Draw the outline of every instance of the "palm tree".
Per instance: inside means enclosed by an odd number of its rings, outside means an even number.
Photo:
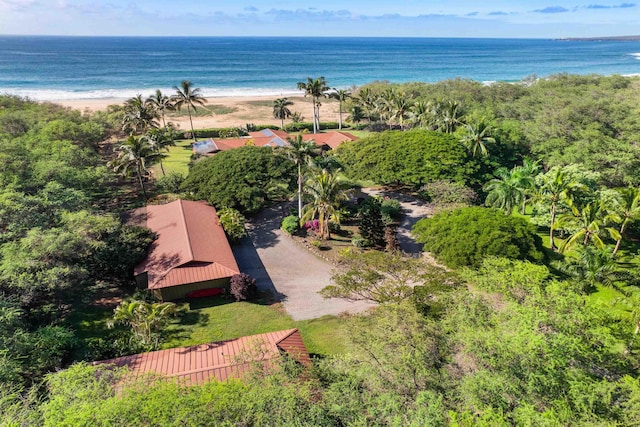
[[[437,115],[437,119],[440,130],[446,133],[453,133],[459,125],[463,123],[463,116],[460,104],[453,100],[449,100],[445,102],[439,102],[435,110]]]
[[[165,116],[166,112],[174,110],[174,106],[172,101],[170,97],[164,94],[158,89],[155,94],[151,96],[146,99],[145,103],[151,106],[157,112],[161,115],[163,126],[166,130],[166,125]]]
[[[346,184],[338,179],[337,173],[332,173],[324,169],[314,175],[307,181],[306,194],[310,196],[311,200],[304,207],[301,221],[318,219],[321,234],[320,238],[325,240],[330,238],[329,223],[330,217],[337,212],[341,202],[347,200],[349,188]]]
[[[370,124],[374,121],[376,113],[376,108],[377,102],[376,97],[370,88],[365,87],[359,90],[356,100],[357,104],[360,105],[364,114],[367,118]]]
[[[167,325],[171,317],[176,311],[175,304],[167,302],[155,303],[150,303],[139,300],[134,300],[130,301],[123,301],[114,311],[113,319],[109,323],[110,328],[116,324],[121,323],[131,327],[133,335],[140,343],[153,349],[157,349],[159,344],[159,334],[163,327]]]
[[[572,197],[572,192],[585,186],[575,181],[571,181],[562,167],[557,167],[551,169],[548,173],[541,176],[543,181],[536,196],[540,200],[549,204],[551,210],[549,232],[550,246],[552,250],[557,250],[554,240],[554,227],[556,219],[556,211],[559,203],[563,201],[570,201]]]
[[[168,151],[170,146],[174,146],[175,142],[171,136],[171,131],[167,131],[166,128],[164,130],[160,129],[151,129],[143,136],[149,144],[152,150],[153,150],[157,153],[161,153],[163,151]],[[158,159],[161,169],[163,176],[166,175],[163,166],[162,160],[165,156],[161,154]]]
[[[338,100],[339,104],[339,130],[342,130],[342,126],[343,120],[342,121],[343,109],[343,103],[351,97],[351,92],[345,89],[338,89],[334,88],[332,92],[329,95],[329,97]]]
[[[279,98],[273,101],[273,117],[281,120],[281,129],[284,129],[284,120],[291,117],[292,113],[288,106],[295,104],[286,98]]]
[[[486,183],[482,190],[488,193],[485,203],[489,206],[503,210],[505,214],[510,215],[513,211],[514,207],[519,206],[524,198],[524,191],[522,183],[514,167],[511,171],[503,168],[497,170],[495,174],[497,178],[495,178]]]
[[[434,122],[433,105],[429,102],[422,99],[418,99],[412,106],[409,112],[409,116],[413,125],[422,128],[430,128]]]
[[[302,207],[303,181],[302,166],[309,161],[316,150],[316,145],[314,141],[304,141],[301,135],[297,135],[295,139],[287,139],[289,145],[287,148],[287,155],[296,165],[298,169],[298,218],[302,219]]]
[[[192,120],[191,109],[197,112],[196,105],[204,106],[207,99],[201,96],[199,88],[192,88],[192,83],[186,79],[181,82],[181,87],[174,86],[176,93],[172,98],[176,109],[181,110],[182,106],[187,106],[194,142],[197,142]]]
[[[580,246],[576,252],[575,256],[566,257],[564,262],[554,263],[555,267],[562,272],[571,276],[579,283],[587,284],[592,289],[599,284],[617,289],[615,285],[615,280],[619,278],[619,268],[612,255],[611,247],[598,248],[591,246]]]
[[[571,236],[562,244],[560,250],[563,252],[572,247],[581,240],[583,246],[587,246],[591,241],[598,249],[602,249],[605,245],[601,237],[602,231],[608,231],[613,238],[617,237],[617,230],[603,226],[605,219],[605,213],[601,202],[589,202],[582,209],[578,209],[573,203],[570,203],[571,212],[561,216],[558,220],[558,225],[563,228],[567,228],[571,230],[575,230]]]
[[[495,143],[495,139],[491,136],[493,129],[486,119],[482,118],[465,125],[464,129],[465,131],[460,141],[464,144],[470,154],[475,157],[478,152],[482,154],[482,156],[487,157],[488,153],[487,145]]]
[[[157,112],[148,104],[143,101],[142,96],[139,94],[135,97],[133,97],[125,101],[123,123],[123,130],[131,135],[144,133],[147,129],[159,127],[156,120],[159,117]]]
[[[133,169],[145,197],[147,199],[146,187],[145,189],[143,177],[147,175],[149,171],[147,167],[159,160],[164,155],[154,150],[146,138],[138,137],[131,135],[126,141],[115,149],[118,157],[107,164],[116,172],[128,177]]]
[[[319,112],[321,104],[319,99],[326,96],[326,92],[330,89],[327,85],[325,78],[323,76],[315,78],[307,77],[307,82],[297,82],[297,89],[305,91],[304,97],[310,96],[312,98],[313,108],[313,134],[317,133],[320,129],[320,116]]]
[[[514,168],[516,174],[517,174],[520,185],[523,190],[523,197],[521,211],[523,215],[526,213],[526,204],[530,201],[530,197],[535,194],[536,188],[535,178],[540,171],[539,160],[532,162],[529,158],[525,158],[522,165]]]
[[[412,107],[412,102],[405,94],[401,93],[396,93],[389,104],[391,116],[400,127],[403,131],[406,120],[409,118],[409,113]]]
[[[615,247],[613,251],[613,256],[615,257],[620,247],[626,227],[633,222],[640,219],[640,188],[629,187],[618,190],[620,196],[617,204],[612,208],[613,212],[612,217],[616,219],[616,222],[620,223],[619,236],[617,239]]]

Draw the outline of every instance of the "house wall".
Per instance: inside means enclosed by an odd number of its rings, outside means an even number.
[[[153,292],[157,297],[163,301],[171,301],[186,298],[188,293],[193,291],[210,288],[219,288],[224,287],[228,289],[230,284],[230,278],[225,278],[221,279],[175,286],[153,290]]]

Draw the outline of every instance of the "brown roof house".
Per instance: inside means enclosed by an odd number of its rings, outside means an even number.
[[[228,287],[231,276],[239,273],[239,268],[218,217],[215,208],[203,202],[179,200],[163,205],[150,205],[128,213],[128,221],[148,228],[158,236],[153,243],[146,258],[134,268],[135,277],[139,286],[150,290],[163,301],[168,301],[185,298],[188,293],[204,289]]]
[[[121,357],[104,361],[94,362],[94,364],[106,364],[121,367],[127,366],[134,378],[146,374],[157,374],[181,379],[188,385],[200,385],[210,380],[226,381],[231,378],[238,378],[254,364],[265,367],[285,354],[304,366],[310,366],[311,360],[297,328],[280,331],[187,347],[169,349]]]

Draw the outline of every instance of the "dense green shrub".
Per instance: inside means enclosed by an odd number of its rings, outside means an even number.
[[[231,127],[229,128],[218,128],[200,129],[196,129],[195,132],[196,138],[236,138],[249,135],[243,128],[237,127]],[[186,140],[192,132],[186,132],[184,136]]]
[[[398,220],[401,215],[402,209],[401,205],[399,201],[394,199],[387,199],[382,200],[381,207],[381,212],[384,223],[388,224]]]
[[[156,187],[160,192],[165,193],[180,193],[181,186],[185,179],[184,175],[176,172],[172,172],[160,177],[155,180]]]
[[[470,206],[476,203],[478,199],[476,192],[463,184],[454,182],[447,180],[439,180],[424,185],[421,190],[422,196],[437,207],[465,207]]]
[[[231,242],[236,242],[241,239],[247,234],[245,229],[246,219],[238,210],[231,208],[224,208],[217,212],[218,214],[220,222],[227,236]]]
[[[424,250],[432,253],[449,267],[471,266],[477,268],[486,256],[497,256],[506,258],[536,261],[541,261],[544,257],[541,238],[536,234],[536,228],[525,219],[506,215],[499,210],[477,207],[471,207],[438,213],[434,217],[421,219],[413,228],[413,232],[419,242],[424,244]]]
[[[288,132],[297,132],[301,131],[306,130],[310,132],[313,131],[313,123],[309,122],[301,122],[297,123],[292,123],[284,125],[284,130]],[[339,123],[335,122],[320,122],[320,130],[335,129],[339,129]]]
[[[436,180],[447,179],[457,182],[470,182],[479,168],[476,160],[468,159],[467,152],[455,137],[443,133],[421,130],[413,130],[408,132],[389,131],[363,138],[357,141],[344,143],[337,150],[337,159],[342,164],[347,175],[352,179],[373,181],[379,184],[408,185],[420,186]]]
[[[297,175],[294,164],[276,150],[270,147],[260,147],[246,146],[232,150],[221,152],[212,157],[197,162],[193,167],[183,185],[183,190],[192,194],[194,198],[206,200],[218,208],[231,207],[245,213],[254,213],[271,201],[280,199],[285,194],[295,187]]]
[[[294,233],[298,230],[300,225],[298,217],[294,215],[289,215],[283,219],[281,227],[283,231],[290,235]]]
[[[359,226],[359,232],[362,237],[368,246],[380,247],[384,246],[385,242],[384,236],[385,234],[385,225],[383,221],[381,210],[381,200],[376,197],[367,197],[362,203],[360,207],[360,212],[361,220]]]

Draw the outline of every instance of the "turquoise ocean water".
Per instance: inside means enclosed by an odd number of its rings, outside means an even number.
[[[517,81],[534,74],[541,78],[555,73],[640,75],[640,42],[603,41],[599,42],[520,39],[385,38],[254,38],[189,37],[144,38],[140,37],[90,37],[0,36],[0,93],[11,93],[39,100],[49,100],[127,97],[140,93],[146,96],[158,88],[168,91],[184,79],[189,79],[208,96],[274,95],[295,93],[295,84],[309,76],[325,76],[331,87],[347,87],[377,80],[397,82],[418,81],[432,82],[459,77],[485,82],[502,81]]]

